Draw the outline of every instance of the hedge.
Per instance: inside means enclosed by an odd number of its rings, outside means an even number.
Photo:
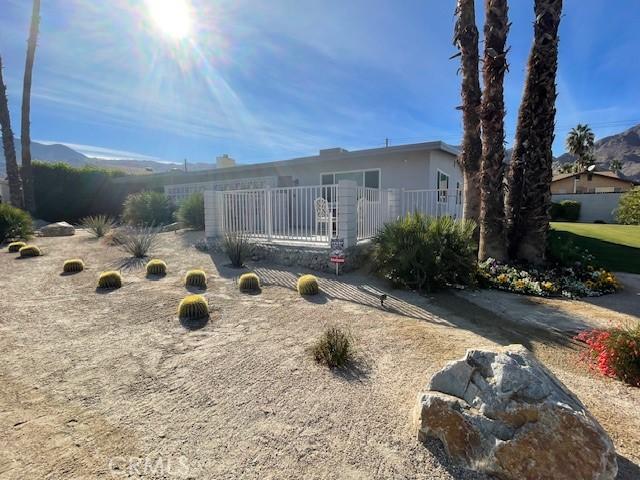
[[[550,217],[552,221],[567,221],[574,222],[579,220],[581,206],[580,202],[569,200],[565,200],[559,203],[554,202],[551,204]]]

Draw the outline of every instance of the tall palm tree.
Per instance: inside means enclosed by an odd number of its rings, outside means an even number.
[[[464,178],[464,194],[463,217],[478,222],[480,214],[480,167],[482,152],[482,144],[480,134],[480,120],[481,92],[479,78],[478,30],[475,21],[475,15],[474,0],[458,0],[456,10],[457,19],[454,32],[454,45],[458,47],[461,58],[462,86],[461,91],[464,129],[460,162],[462,166]]]
[[[535,0],[534,42],[529,56],[525,87],[519,112],[513,156],[510,168],[508,204],[507,202],[510,256],[532,263],[542,263],[544,259],[549,222],[549,212],[551,205],[551,197],[550,186],[552,178],[552,144],[554,140],[557,60],[558,50],[558,30],[562,7],[562,0]]]
[[[11,126],[7,95],[6,94],[6,87],[3,79],[2,68],[2,59],[0,56],[0,124],[3,141],[3,148],[9,185],[10,195],[10,202],[14,207],[23,208],[22,186],[18,167],[17,163],[13,132]]]
[[[484,28],[485,47],[484,51],[483,72],[484,93],[482,98],[481,111],[482,147],[481,174],[481,199],[479,257],[481,260],[491,257],[504,261],[507,257],[505,229],[504,192],[504,138],[504,121],[505,111],[503,93],[503,84],[505,72],[508,68],[505,46],[509,28],[507,0],[485,0],[485,10],[486,16]]]
[[[585,124],[579,124],[570,131],[566,139],[566,147],[569,152],[576,157],[576,171],[581,171],[585,169],[593,162],[594,158],[593,154],[595,139],[595,135],[589,126]]]
[[[40,19],[40,0],[33,0],[33,4],[25,67],[23,86],[21,127],[22,163],[22,175],[25,207],[29,212],[34,213],[35,209],[35,200],[33,182],[30,145],[30,110],[31,88],[33,67]]]

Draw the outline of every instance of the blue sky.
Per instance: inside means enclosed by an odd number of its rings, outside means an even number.
[[[40,141],[67,143],[84,152],[104,157],[137,156],[168,160],[213,161],[217,154],[227,153],[242,163],[273,160],[316,153],[321,148],[340,146],[351,149],[382,146],[386,137],[392,145],[439,139],[458,144],[461,133],[458,62],[451,59],[454,0],[316,0],[191,0],[194,27],[188,39],[175,40],[162,33],[150,19],[146,0],[48,0],[43,2],[41,30],[35,65],[32,102],[32,139]],[[640,44],[638,0],[566,0],[561,27],[555,154],[562,153],[564,136],[577,122],[590,123],[599,138],[640,122],[640,64],[637,60]],[[14,130],[18,136],[21,88],[31,3],[26,0],[3,0],[0,15],[0,53],[3,58]],[[512,139],[523,86],[526,61],[532,38],[533,0],[511,0],[510,68],[505,85],[507,142]],[[477,18],[482,19],[481,1],[477,1]]]

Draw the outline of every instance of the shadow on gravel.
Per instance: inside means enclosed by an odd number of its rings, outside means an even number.
[[[621,455],[617,455],[618,470],[618,474],[616,477],[617,480],[635,480],[640,479],[640,465],[633,462],[625,457]]]
[[[208,315],[199,319],[189,319],[179,318],[181,325],[186,329],[191,331],[198,330],[206,326],[210,319],[210,315]]]
[[[423,447],[431,453],[436,460],[451,476],[454,480],[490,480],[493,478],[481,473],[466,469],[454,464],[448,456],[441,441],[433,438],[427,438],[425,442],[420,442]]]
[[[130,257],[125,257],[115,261],[111,264],[111,268],[119,270],[136,270],[141,268],[145,266],[148,260],[147,256],[144,258]]]

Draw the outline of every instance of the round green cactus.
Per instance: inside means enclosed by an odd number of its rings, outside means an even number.
[[[260,281],[258,275],[252,272],[243,274],[239,277],[238,284],[240,291],[250,292],[252,291],[256,291],[260,290]]]
[[[122,278],[119,272],[115,271],[105,271],[100,274],[98,281],[98,288],[105,289],[116,289],[122,287]]]
[[[165,262],[159,259],[151,259],[146,265],[146,274],[149,275],[163,276],[166,275],[167,266]]]
[[[207,300],[201,295],[189,295],[180,302],[178,309],[178,315],[180,319],[187,320],[197,320],[208,316],[209,312],[209,308]]]
[[[203,289],[207,287],[207,282],[206,273],[202,270],[198,269],[196,270],[192,270],[188,271],[185,277],[185,287],[195,287]]]
[[[84,262],[80,259],[69,259],[64,262],[63,267],[63,273],[75,273],[83,271],[84,267]]]
[[[19,250],[20,257],[26,258],[29,257],[34,257],[42,255],[40,250],[37,246],[33,245],[26,245],[22,247]]]
[[[317,279],[314,275],[307,274],[302,276],[298,279],[297,286],[298,293],[301,295],[315,295],[319,293],[319,288],[318,284]]]
[[[19,250],[23,247],[27,245],[25,242],[19,241],[15,241],[17,242],[13,242],[8,245],[8,252],[13,253],[19,252]]]

